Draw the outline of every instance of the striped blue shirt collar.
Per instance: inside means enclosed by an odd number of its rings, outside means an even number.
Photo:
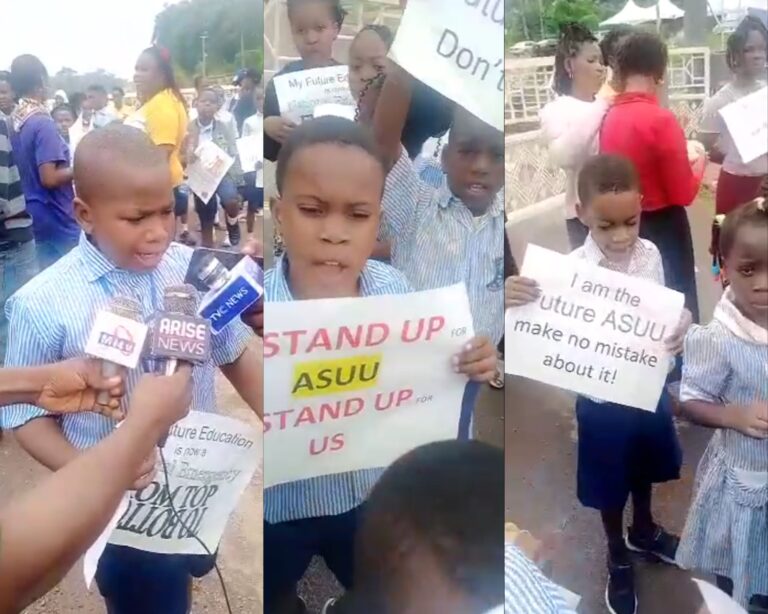
[[[437,204],[442,209],[447,209],[452,206],[466,206],[461,199],[455,196],[451,191],[447,179],[446,175],[437,192]],[[492,202],[487,211],[487,215],[491,217],[496,217],[504,213],[503,200],[498,192],[494,197]]]
[[[116,265],[107,258],[92,241],[88,235],[82,232],[79,241],[79,255],[84,268],[86,277],[89,282],[94,282],[117,269]]]
[[[382,275],[381,268],[386,265],[368,259],[361,273],[359,284],[360,296],[370,296],[382,294],[381,289],[385,286],[390,286],[392,282],[392,275]],[[290,288],[288,278],[289,264],[287,256],[284,252],[278,259],[273,270],[274,278],[271,284],[271,295],[266,298],[271,301],[291,301],[296,300]]]

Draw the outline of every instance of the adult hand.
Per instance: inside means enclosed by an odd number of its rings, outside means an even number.
[[[242,314],[241,318],[244,323],[252,328],[257,335],[263,338],[263,326],[264,298],[262,297],[257,303]],[[253,258],[263,258],[263,243],[255,238],[248,240],[242,250],[242,253]]]
[[[192,401],[192,367],[188,365],[181,365],[173,376],[164,376],[149,374],[142,376],[131,395],[126,422],[139,421],[149,426],[153,435],[159,439],[170,430],[171,426],[187,415]]]
[[[465,374],[470,380],[481,382],[488,382],[493,380],[496,375],[497,365],[497,356],[495,347],[489,338],[482,336],[478,336],[467,342],[460,353],[453,357],[453,364],[456,372]]]
[[[293,129],[297,126],[292,120],[278,116],[272,116],[264,119],[264,132],[274,140],[281,144],[285,142]]]
[[[124,392],[122,377],[104,378],[101,373],[101,361],[83,358],[69,360],[42,367],[45,378],[39,394],[36,400],[36,405],[53,413],[68,413],[86,411],[93,411],[114,419],[120,419],[124,416],[120,408],[120,400]],[[100,393],[104,391],[108,392],[109,396],[107,403],[103,405],[96,402]]]

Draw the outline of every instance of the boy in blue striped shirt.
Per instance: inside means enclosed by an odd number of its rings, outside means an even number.
[[[426,290],[464,282],[468,292],[476,333],[488,337],[497,345],[503,335],[504,319],[503,289],[504,283],[504,210],[501,192],[504,180],[504,135],[461,108],[456,109],[447,142],[440,153],[445,178],[439,189],[420,178],[401,141],[410,103],[413,78],[391,61],[385,82],[374,111],[374,130],[377,143],[387,164],[388,174],[383,197],[380,239],[390,242],[392,265],[404,273],[414,290]],[[466,392],[465,405],[469,410],[462,415],[461,436],[469,437],[471,416],[479,386],[469,385]]]
[[[295,129],[281,148],[276,173],[276,183],[281,196],[275,208],[275,217],[284,237],[286,251],[265,275],[265,290],[268,303],[296,300],[405,294],[411,291],[410,285],[401,272],[385,264],[370,259],[378,232],[382,194],[386,172],[373,140],[365,127],[337,117],[322,117],[305,123]],[[312,478],[275,486],[266,490],[264,500],[264,589],[265,613],[304,612],[305,607],[296,594],[296,586],[315,554],[322,557],[344,587],[351,587],[353,570],[353,542],[363,503],[383,469],[372,469]],[[488,339],[475,338],[453,360],[456,371],[478,380],[488,381],[495,372],[495,349]]]
[[[76,216],[84,232],[72,251],[25,286],[6,303],[11,330],[6,366],[32,366],[82,356],[95,312],[106,307],[115,296],[130,296],[141,302],[144,319],[162,308],[164,287],[182,284],[193,251],[170,241],[175,236],[171,177],[165,154],[140,131],[116,123],[87,135],[78,147],[74,169],[77,188]],[[157,554],[109,544],[101,558],[96,578],[110,614],[187,614],[190,604],[191,575],[203,575],[211,569],[215,558]],[[2,427],[14,429],[18,442],[36,460],[55,471],[110,434],[116,426],[110,418],[91,413],[54,417],[34,405],[21,404],[8,407],[2,415]],[[214,370],[217,365],[255,412],[261,414],[261,359],[249,345],[251,333],[238,321],[214,338],[211,361],[194,369],[193,411],[215,411]],[[153,454],[138,472],[134,486],[137,491],[153,482],[156,458]],[[140,374],[138,368],[126,376],[127,399]]]

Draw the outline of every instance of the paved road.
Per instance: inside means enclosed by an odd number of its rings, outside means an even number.
[[[566,522],[554,559],[553,576],[555,581],[582,596],[581,614],[603,614],[606,610],[603,604],[605,581],[605,552],[601,526],[597,513],[581,507],[575,498],[576,434],[572,395],[551,387],[514,377],[508,377],[506,389],[506,514],[508,519],[540,537],[557,530]],[[669,567],[640,563],[637,574],[640,614],[696,614],[701,599],[691,589],[687,573]],[[710,431],[681,422],[678,426],[684,453],[683,476],[678,482],[660,487],[656,492],[654,506],[658,521],[669,529],[679,532],[685,520],[696,466],[710,436]],[[689,211],[696,250],[699,292],[703,317],[708,320],[718,295],[718,288],[709,275],[708,247],[712,209],[711,193],[702,193],[700,199]],[[563,252],[567,251],[567,241],[562,220],[556,210],[542,212],[510,227],[510,237],[516,258],[521,262],[525,244],[531,242]]]

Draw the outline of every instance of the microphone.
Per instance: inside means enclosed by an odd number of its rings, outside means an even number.
[[[203,364],[209,360],[211,353],[211,338],[209,321],[197,316],[198,297],[197,290],[189,284],[165,288],[163,301],[164,311],[157,314],[153,319],[150,338],[150,354],[153,359],[159,359],[163,365],[162,372],[166,375],[175,374],[179,361],[193,364]]]
[[[137,300],[127,297],[119,296],[113,298],[109,306],[97,313],[85,350],[88,355],[102,360],[102,376],[113,377],[119,373],[120,367],[134,369],[138,364],[149,328],[142,321],[141,305]],[[109,402],[109,391],[102,391],[97,398],[97,403],[104,405]]]
[[[190,276],[208,290],[201,302],[198,315],[210,321],[213,334],[218,334],[260,299],[264,295],[263,282],[263,270],[251,257],[242,257],[230,271],[209,249],[202,258],[196,259],[196,265],[190,269]]]

